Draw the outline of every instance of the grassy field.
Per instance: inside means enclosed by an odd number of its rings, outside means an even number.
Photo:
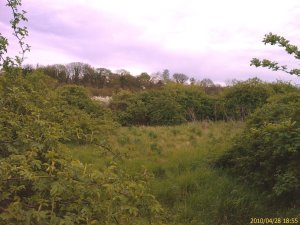
[[[121,165],[128,171],[132,173],[146,169],[153,172],[153,177],[149,188],[169,213],[169,219],[173,224],[196,225],[218,225],[249,224],[251,218],[279,217],[296,215],[293,210],[285,212],[269,204],[265,196],[238,183],[235,178],[227,176],[225,172],[214,168],[213,163],[218,156],[228,149],[234,136],[242,130],[244,124],[240,122],[220,122],[216,123],[191,123],[178,126],[146,127],[120,127],[115,134],[110,137],[109,143],[114,146],[113,151],[118,152],[122,155]],[[73,157],[79,159],[85,163],[92,164],[99,169],[112,158],[111,154],[105,155],[95,146],[84,145],[82,146],[72,146]]]

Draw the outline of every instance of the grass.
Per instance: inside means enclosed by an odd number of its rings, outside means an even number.
[[[233,137],[240,132],[245,124],[238,122],[220,122],[216,123],[191,123],[178,126],[143,127],[121,127],[109,140],[115,151],[122,153],[125,157],[120,164],[129,172],[139,171],[143,168],[152,171],[154,178],[150,183],[151,191],[170,214],[170,219],[174,224],[195,225],[218,225],[249,224],[251,217],[262,217],[289,216],[296,215],[293,210],[284,212],[268,205],[265,196],[240,184],[233,178],[228,176],[222,171],[213,168],[213,161],[231,146]],[[72,146],[72,156],[86,163],[92,164],[99,169],[109,160],[111,160],[111,156],[105,154],[94,146],[87,145],[83,146]]]

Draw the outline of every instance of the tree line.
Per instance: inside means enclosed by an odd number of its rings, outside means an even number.
[[[91,91],[93,95],[111,96],[113,94],[121,90],[128,90],[134,92],[149,89],[159,88],[167,84],[172,83],[201,86],[205,87],[208,92],[218,92],[222,87],[214,83],[211,79],[205,78],[198,81],[194,78],[182,73],[177,73],[171,74],[168,69],[164,69],[163,71],[150,74],[146,72],[143,72],[136,76],[132,75],[128,70],[121,69],[114,72],[106,68],[95,68],[86,63],[78,62],[74,62],[67,64],[57,64],[42,66],[24,65],[22,68],[23,75],[31,73],[35,71],[39,71],[57,80],[61,84],[72,84],[85,86]]]

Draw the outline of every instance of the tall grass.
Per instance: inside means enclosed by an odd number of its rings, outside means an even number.
[[[134,172],[146,168],[154,173],[150,186],[152,192],[170,213],[170,219],[174,224],[195,225],[229,225],[249,224],[251,217],[272,217],[295,216],[297,209],[285,211],[269,205],[266,197],[254,190],[251,190],[239,183],[232,177],[227,176],[225,172],[213,168],[213,162],[231,145],[233,137],[240,132],[244,125],[240,122],[232,122],[202,123],[198,122],[175,126],[143,127],[122,127],[109,141],[114,148],[126,156],[120,164],[130,172]],[[73,146],[73,156],[87,163],[91,163],[100,169],[109,158],[101,153],[93,146]]]

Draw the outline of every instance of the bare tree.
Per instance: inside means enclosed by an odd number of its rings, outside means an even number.
[[[173,75],[173,79],[178,83],[182,84],[186,82],[189,78],[188,76],[182,73],[174,73]]]

